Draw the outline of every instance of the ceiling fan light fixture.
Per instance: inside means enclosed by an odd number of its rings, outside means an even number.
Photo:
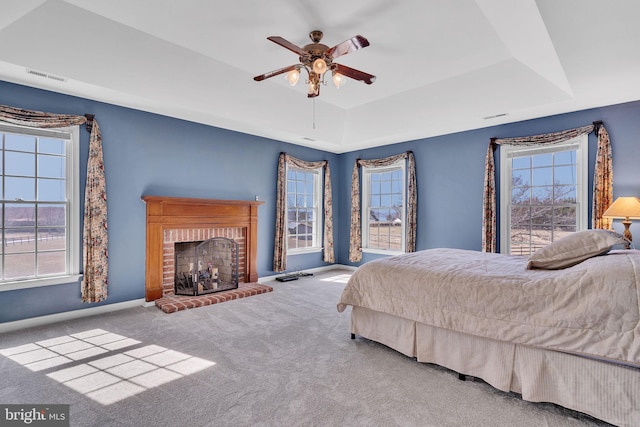
[[[321,76],[312,71],[309,73],[308,88],[308,97],[311,98],[315,97],[319,95],[320,84],[322,83]]]
[[[346,82],[346,77],[339,73],[335,71],[333,71],[332,76],[333,82],[336,88],[338,89],[343,86]]]
[[[316,88],[317,84],[314,84],[316,83],[310,81],[308,84],[308,94],[310,97],[315,95],[316,91]]]
[[[285,77],[291,86],[295,86],[297,83],[299,79],[300,73],[298,69],[294,69],[285,74]]]
[[[312,63],[312,68],[314,72],[320,75],[324,74],[327,70],[327,64],[324,59],[320,58],[318,58]]]

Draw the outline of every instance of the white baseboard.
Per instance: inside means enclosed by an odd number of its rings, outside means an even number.
[[[280,273],[276,275],[271,276],[259,277],[258,281],[261,282],[273,281],[278,277],[289,274],[294,274],[299,272],[308,273],[319,273],[339,269],[343,270],[344,269],[354,271],[358,268],[354,266],[343,265],[339,264],[334,264],[326,266],[313,268],[310,269],[298,270]]]
[[[0,333],[8,332],[22,329],[50,324],[99,314],[136,307],[147,306],[144,298],[118,303],[110,304],[89,308],[59,313],[4,323],[0,323]]]

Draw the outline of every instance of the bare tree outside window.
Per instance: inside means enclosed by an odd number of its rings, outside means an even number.
[[[511,180],[510,226],[510,239],[511,255],[528,255],[538,249],[568,234],[576,231],[578,214],[575,151],[565,151],[557,153],[552,153],[514,158]]]

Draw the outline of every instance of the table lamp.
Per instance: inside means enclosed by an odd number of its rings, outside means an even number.
[[[632,234],[630,231],[631,219],[640,219],[640,198],[631,196],[629,197],[617,197],[615,200],[603,214],[603,217],[616,218],[620,218],[624,219],[622,222],[625,228],[623,233],[624,237],[628,239],[629,242],[632,242]],[[630,249],[630,243],[627,243],[625,245],[625,249]]]

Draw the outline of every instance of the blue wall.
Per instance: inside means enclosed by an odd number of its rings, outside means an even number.
[[[480,250],[482,241],[482,221],[484,173],[486,151],[491,137],[503,138],[548,133],[587,125],[601,119],[609,134],[612,146],[614,177],[614,197],[633,195],[640,196],[640,101],[628,103],[474,130],[342,154],[338,160],[341,191],[333,199],[338,201],[340,224],[335,226],[339,236],[349,236],[350,194],[347,187],[355,160],[380,158],[412,150],[416,159],[418,198],[418,211],[417,250],[444,247]],[[589,168],[590,204],[597,140],[593,132],[589,137]],[[336,255],[339,263],[348,264],[348,243],[342,239]],[[359,265],[381,256],[365,253]],[[640,238],[640,220],[631,226],[631,231]],[[614,228],[621,233],[624,227],[618,221],[614,221]],[[498,157],[495,164],[499,168]]]
[[[261,277],[277,274],[272,271],[275,210],[276,173],[278,154],[283,151],[307,161],[329,160],[332,174],[336,263],[348,265],[351,172],[355,160],[379,158],[410,150],[415,153],[418,185],[418,216],[417,249],[448,247],[479,250],[481,245],[482,196],[485,154],[490,137],[509,137],[551,132],[581,126],[602,119],[611,137],[614,159],[614,196],[640,195],[640,102],[629,103],[379,147],[339,155],[121,107],[7,83],[0,81],[0,104],[36,110],[73,114],[95,113],[103,135],[107,183],[110,245],[109,298],[101,304],[80,303],[80,288],[78,283],[31,289],[0,292],[0,323],[145,297],[145,204],[139,199],[142,195],[251,200],[257,195],[266,203],[259,208],[258,273]],[[289,257],[289,269],[305,269],[323,266],[321,253]],[[88,134],[83,127],[81,131],[82,177],[86,174]],[[590,176],[593,172],[595,137],[590,135]],[[640,223],[632,225],[632,232],[640,237]],[[363,262],[377,257],[366,253]],[[617,222],[613,226],[620,232],[623,227]]]
[[[0,292],[0,323],[4,322],[137,299],[145,297],[145,250],[146,208],[140,196],[147,195],[239,200],[253,200],[257,194],[265,203],[259,207],[258,230],[258,275],[262,277],[277,274],[272,271],[277,163],[280,152],[284,151],[298,158],[309,161],[329,160],[331,166],[337,163],[337,155],[295,145],[107,104],[8,83],[0,81],[0,104],[35,110],[80,115],[87,113],[95,114],[102,133],[107,185],[109,228],[109,295],[106,301],[94,305],[80,302],[80,284],[74,283],[12,291]],[[321,252],[290,257],[289,266],[305,269],[324,265]],[[89,133],[81,128],[81,197],[83,201]],[[332,177],[332,185],[338,189],[337,177]]]

